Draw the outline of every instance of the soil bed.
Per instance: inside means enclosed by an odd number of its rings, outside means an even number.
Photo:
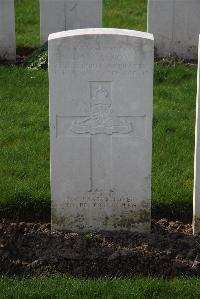
[[[169,278],[181,275],[196,276],[200,276],[200,237],[193,237],[191,225],[176,221],[167,221],[165,218],[158,221],[152,221],[152,230],[151,234],[128,233],[107,233],[103,232],[95,234],[60,233],[60,232],[51,233],[50,228],[50,224],[32,223],[23,222],[13,223],[6,220],[0,221],[0,274],[15,275],[47,275],[57,273],[63,273],[71,275],[89,277],[112,276],[148,275]]]

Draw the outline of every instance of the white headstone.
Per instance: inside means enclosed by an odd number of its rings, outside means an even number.
[[[52,229],[67,229],[75,231],[110,230],[150,231],[151,184],[152,110],[154,41],[151,34],[128,30],[112,29],[81,29],[49,35],[50,121],[51,155]]]
[[[176,54],[179,57],[186,59],[197,59],[198,53],[198,38],[200,30],[200,0],[149,0],[148,9],[148,32],[154,33],[156,53],[158,57],[163,57]]]
[[[40,18],[41,44],[45,43],[48,39],[49,34],[57,32],[75,29],[86,28],[97,28],[102,27],[102,0],[40,0]]]
[[[200,41],[199,43],[198,66],[197,85],[197,90],[196,111],[196,119],[195,140],[195,150],[194,169],[194,180],[193,201],[193,230],[194,234],[199,234],[200,232]]]
[[[15,15],[14,0],[0,0],[0,60],[4,60],[15,61],[16,57],[16,47],[15,26]]]

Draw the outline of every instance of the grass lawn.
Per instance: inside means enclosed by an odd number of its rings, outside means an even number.
[[[41,217],[50,215],[49,157],[48,99],[48,76],[47,71],[29,69],[16,66],[0,66],[0,79],[1,83],[0,94],[0,127],[1,131],[0,146],[0,216],[4,217],[21,216]],[[193,164],[195,110],[196,84],[196,66],[176,64],[168,64],[156,63],[155,68],[154,95],[153,150],[153,173],[152,180],[153,216],[163,217],[192,218]],[[27,298],[82,298],[104,298],[108,299],[127,298],[164,298],[176,299],[183,298],[200,298],[200,279],[180,279],[169,281],[150,278],[114,279],[85,280],[58,276],[58,277],[23,279],[0,278],[0,298]],[[146,12],[147,0],[104,0],[104,26],[135,29],[146,31]],[[16,14],[17,48],[36,48],[39,44],[39,0],[15,0]]]
[[[104,6],[104,17],[103,21],[104,27],[117,28],[127,28],[135,30],[146,31],[147,25],[147,0],[103,0]]]
[[[158,63],[155,68],[154,93],[154,110],[153,133],[153,162],[152,185],[153,207],[153,214],[158,216],[187,218],[192,216],[192,197],[193,183],[194,137],[196,101],[196,66],[186,66],[182,65],[170,66],[164,66]]]
[[[0,111],[1,115],[0,124],[2,131],[0,153],[2,158],[0,162],[0,216],[32,215],[37,218],[43,215],[50,215],[49,159],[48,99],[48,76],[47,71],[30,70],[26,68],[0,66],[0,75],[1,84],[0,93]],[[153,158],[152,194],[153,198],[153,216],[166,217],[191,218],[192,210],[193,166],[196,85],[196,66],[179,65],[156,63],[155,68],[154,95]],[[104,23],[106,27],[116,27],[137,29],[146,31],[146,0],[104,0]],[[16,0],[16,23],[18,48],[23,47],[37,47],[39,43],[39,0]]]
[[[127,28],[138,30],[146,31],[147,0],[104,0],[104,20],[103,18],[104,27]],[[17,48],[25,48],[23,47],[38,48],[40,41],[40,21],[39,4],[39,0],[15,0],[16,18],[16,28]]]
[[[22,214],[23,210],[37,216],[50,210],[49,191],[49,139],[48,116],[48,77],[47,72],[41,71],[32,71],[24,68],[14,67],[0,67],[0,81],[2,82],[0,92],[0,126],[2,130],[0,152],[1,159],[0,166],[0,191],[1,197],[0,201],[1,207],[0,212],[1,216],[9,216],[10,211]]]
[[[154,299],[195,299],[200,298],[200,279],[178,279],[170,281],[165,281],[161,279],[146,278],[118,279],[111,279],[87,280],[71,278],[67,278],[62,276],[57,277],[25,279],[16,279],[4,278],[0,279],[0,299],[31,299],[36,298],[45,299],[49,298],[56,299],[56,298],[63,299],[67,298],[71,299],[75,298],[86,299],[145,299],[149,298]]]
[[[29,214],[38,217],[43,214],[47,215],[50,211],[49,168],[49,139],[48,116],[48,76],[46,71],[30,70],[26,68],[0,66],[0,79],[2,83],[0,91],[0,125],[3,131],[1,139],[0,155],[2,158],[0,162],[0,206],[1,204],[0,215]],[[156,64],[155,69],[154,111],[153,146],[153,179],[152,183],[153,201],[153,215],[171,217],[175,215],[181,217],[191,216],[192,212],[193,162],[195,108],[196,80],[196,67],[180,65],[175,66]]]
[[[15,6],[16,28],[16,38],[17,48],[25,48],[23,47],[35,48],[39,46],[40,40],[40,21],[39,4],[39,0],[15,0]]]

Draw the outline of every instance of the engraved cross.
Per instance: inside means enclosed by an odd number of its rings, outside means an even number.
[[[89,82],[90,86],[90,111],[89,116],[79,117],[72,121],[69,118],[63,117],[67,122],[72,122],[68,124],[68,132],[75,134],[79,134],[90,135],[90,163],[91,191],[112,191],[112,134],[129,134],[133,133],[133,123],[129,121],[129,117],[124,116],[124,117],[115,116],[112,110],[112,82]]]

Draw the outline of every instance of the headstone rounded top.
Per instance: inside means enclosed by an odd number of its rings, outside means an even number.
[[[85,35],[110,35],[127,36],[146,39],[154,41],[154,37],[153,34],[145,32],[138,31],[125,29],[105,28],[89,28],[87,29],[80,29],[64,31],[50,34],[48,40],[60,39],[61,38],[78,36]]]
[[[50,103],[51,168],[52,220],[52,230],[68,230],[81,232],[122,230],[146,232],[150,232],[151,182],[152,122],[154,41],[152,34],[136,31],[121,29],[79,29],[51,34],[49,38],[48,56],[49,68]]]

